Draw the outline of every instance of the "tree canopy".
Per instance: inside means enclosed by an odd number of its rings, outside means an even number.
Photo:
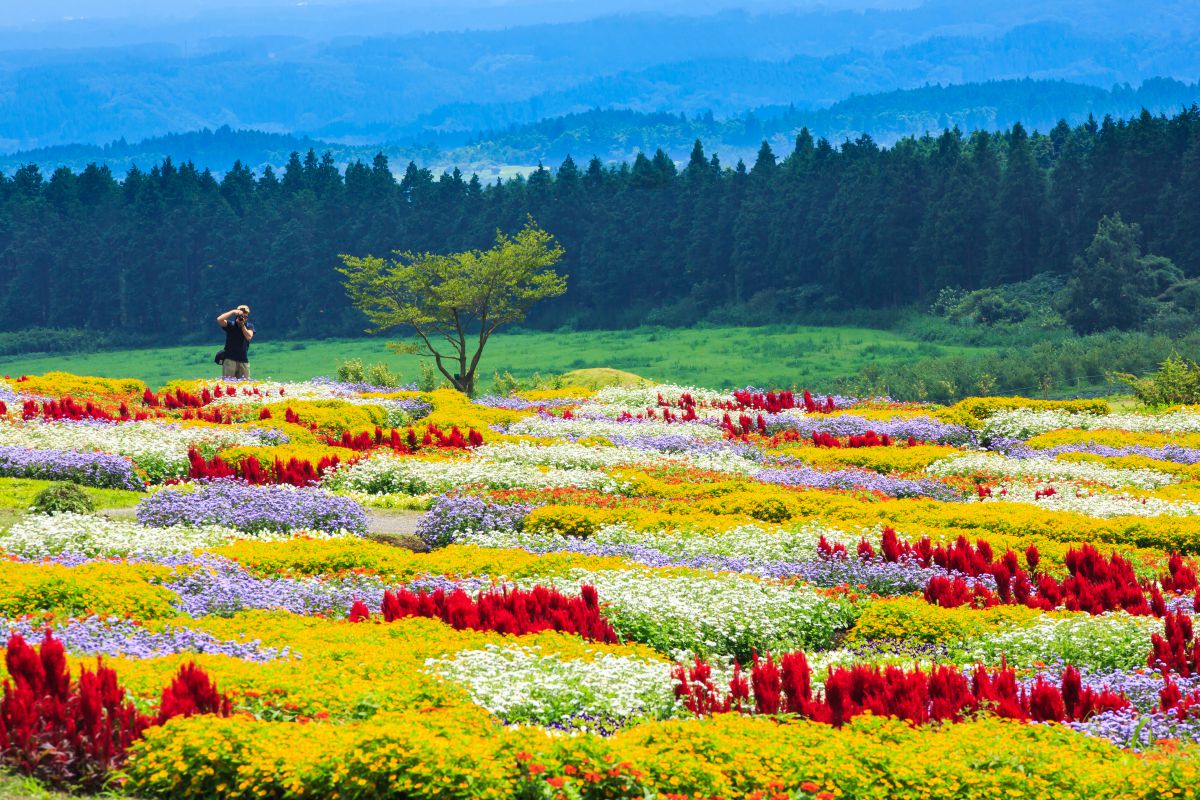
[[[209,316],[242,301],[254,307],[261,339],[359,335],[367,321],[342,289],[338,254],[387,254],[397,247],[414,252],[453,253],[492,246],[496,229],[515,231],[531,215],[562,244],[570,291],[532,307],[525,325],[540,328],[618,328],[646,323],[663,325],[801,323],[849,310],[925,306],[946,286],[971,291],[1046,274],[1068,279],[1105,215],[1140,226],[1142,250],[1170,259],[1191,280],[1200,275],[1200,108],[1167,118],[1146,113],[1128,121],[1106,119],[1039,132],[946,132],[882,147],[866,136],[837,145],[801,131],[791,148],[764,147],[752,164],[727,163],[700,142],[682,165],[651,152],[625,165],[575,158],[500,182],[452,171],[439,176],[413,163],[396,175],[385,156],[339,168],[332,157],[297,153],[280,172],[235,164],[222,175],[167,161],[119,180],[106,168],[60,169],[48,176],[30,166],[0,180],[0,330],[83,328],[130,344],[140,335],[157,345],[210,335]]]
[[[342,255],[341,272],[347,292],[355,306],[371,321],[373,333],[399,328],[412,328],[420,342],[403,349],[432,357],[439,371],[459,390],[473,396],[477,369],[489,337],[502,326],[524,321],[530,309],[541,300],[564,294],[567,278],[553,269],[563,256],[563,249],[531,220],[513,237],[497,231],[494,247],[449,254],[396,252],[394,258]]]

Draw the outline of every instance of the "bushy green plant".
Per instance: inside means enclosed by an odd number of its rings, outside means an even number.
[[[1115,377],[1131,387],[1138,400],[1145,405],[1155,408],[1173,405],[1200,403],[1200,365],[1193,361],[1182,358],[1177,353],[1174,353],[1161,363],[1158,371],[1141,378],[1129,374],[1119,373]]]
[[[383,362],[378,362],[371,365],[366,372],[366,383],[376,386],[391,387],[396,387],[400,385],[401,381],[400,375],[393,373],[389,367]]]
[[[553,374],[546,376],[536,373],[527,378],[519,378],[506,371],[502,374],[496,371],[493,379],[492,390],[495,394],[508,395],[523,391],[562,389],[566,384],[562,375]]]
[[[366,379],[364,367],[362,360],[358,358],[352,358],[345,361],[339,362],[336,369],[339,380],[346,383],[363,383]]]
[[[66,513],[90,513],[95,510],[95,505],[90,497],[76,484],[68,482],[56,482],[51,484],[37,494],[33,501],[32,510],[37,513],[45,514]]]

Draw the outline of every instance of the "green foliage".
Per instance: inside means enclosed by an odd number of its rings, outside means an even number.
[[[25,511],[33,505],[37,496],[53,484],[49,481],[23,478],[0,478],[0,510]],[[78,487],[93,502],[96,508],[124,508],[136,506],[146,495],[140,492],[116,489],[101,489],[90,487]]]
[[[531,220],[512,238],[498,231],[494,247],[485,251],[474,250],[447,255],[427,253],[397,252],[394,259],[342,255],[343,266],[338,270],[345,278],[345,288],[353,303],[372,323],[375,333],[399,327],[413,329],[421,343],[401,346],[399,350],[432,356],[439,371],[460,391],[473,395],[476,371],[488,339],[502,326],[525,321],[527,313],[539,301],[566,293],[566,278],[553,270],[564,254],[560,246]]]
[[[1138,400],[1146,406],[1157,408],[1174,405],[1200,403],[1200,365],[1193,361],[1184,359],[1176,353],[1172,353],[1167,359],[1162,362],[1158,371],[1142,378],[1123,373],[1115,375],[1117,379],[1131,387]]]
[[[1101,218],[1096,234],[1082,256],[1075,258],[1073,273],[1066,292],[1064,314],[1075,330],[1084,334],[1111,329],[1126,330],[1139,327],[1161,310],[1162,304],[1160,297],[1183,278],[1183,274],[1170,259],[1152,255],[1142,255],[1140,225],[1125,223],[1119,213]]]
[[[336,368],[338,380],[347,383],[364,383],[366,379],[365,371],[363,363],[360,358],[352,358],[338,363]]]
[[[90,513],[95,510],[95,504],[89,496],[76,484],[68,482],[55,482],[46,487],[37,494],[31,507],[32,511],[43,514],[51,514],[68,512],[75,513]]]
[[[444,384],[444,382],[434,369],[432,365],[429,361],[425,360],[420,362],[420,378],[418,382],[418,387],[421,391],[428,392],[435,390]]]
[[[387,365],[381,362],[373,363],[367,370],[366,375],[366,382],[371,385],[385,387],[398,387],[401,383],[401,379],[400,375],[393,373]]]
[[[562,389],[566,384],[562,375],[553,375],[544,376],[537,371],[527,378],[519,378],[506,370],[503,374],[495,372],[491,389],[494,394],[501,395],[507,395],[522,391]]]

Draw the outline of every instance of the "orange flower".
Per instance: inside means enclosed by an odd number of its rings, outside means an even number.
[[[817,792],[820,787],[815,783],[811,781],[807,781],[800,784],[801,790],[809,793],[813,793]]]

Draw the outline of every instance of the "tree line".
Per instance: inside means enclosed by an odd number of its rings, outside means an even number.
[[[1184,278],[1200,277],[1200,109],[1194,106],[1170,117],[1146,113],[1127,121],[1108,118],[1031,134],[1018,124],[1000,133],[947,131],[882,147],[865,135],[837,146],[802,129],[789,153],[776,153],[765,142],[752,163],[727,164],[697,141],[686,164],[677,164],[662,151],[616,165],[567,159],[554,170],[541,166],[526,176],[486,183],[456,171],[437,176],[413,163],[398,177],[382,154],[339,171],[331,155],[293,154],[284,168],[257,173],[237,162],[222,176],[169,160],[118,179],[105,167],[62,168],[47,176],[31,165],[0,179],[0,330],[84,328],[131,342],[170,342],[210,333],[211,315],[233,303],[249,303],[266,337],[356,335],[367,326],[340,286],[339,255],[386,256],[395,250],[442,253],[489,247],[498,232],[516,233],[530,217],[562,243],[569,290],[535,310],[528,323],[537,327],[612,328],[646,323],[683,326],[701,320],[744,323],[799,322],[850,309],[885,309],[927,304],[945,287],[969,291],[1027,280],[1043,273],[1071,275],[1108,214],[1138,225],[1144,251],[1171,260]]]

